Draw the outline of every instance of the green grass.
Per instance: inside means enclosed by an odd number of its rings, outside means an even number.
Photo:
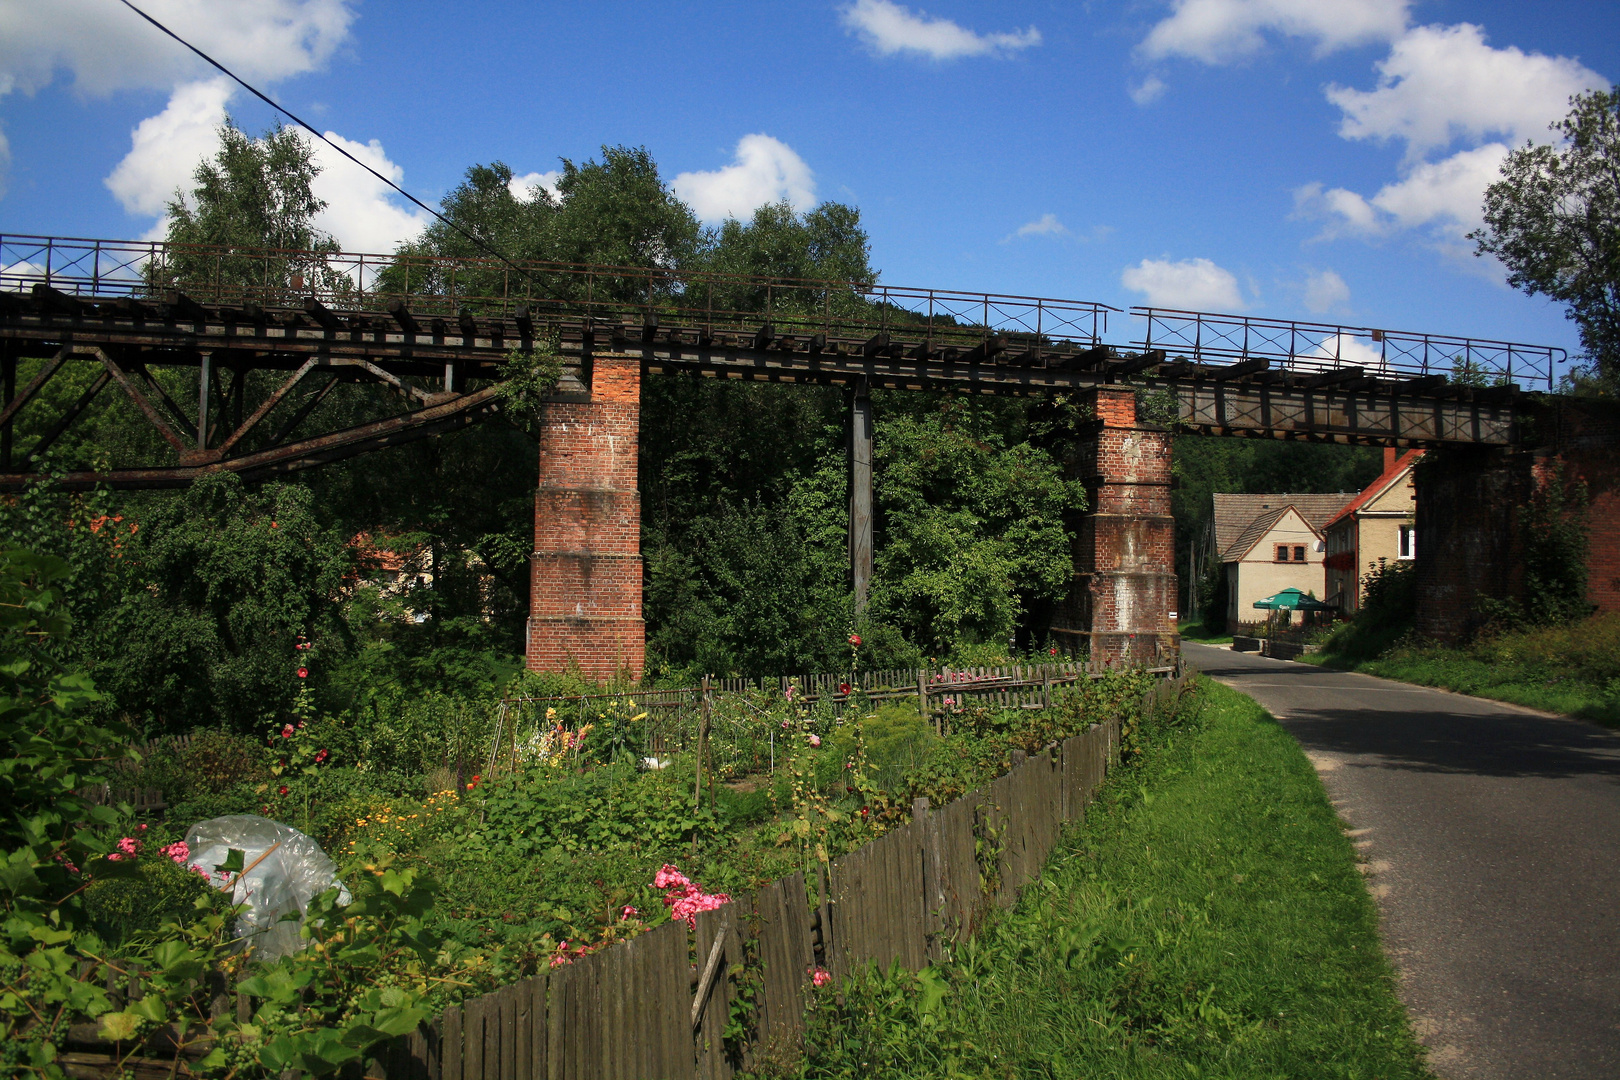
[[[1488,698],[1613,725],[1620,725],[1620,614],[1598,615],[1569,626],[1512,631],[1485,638],[1459,648],[1382,642],[1377,648],[1366,645],[1367,631],[1355,637],[1355,623],[1335,636],[1319,654],[1303,658],[1308,662]]]
[[[1392,987],[1392,974],[1376,936],[1376,913],[1338,819],[1297,743],[1250,699],[1202,679],[1200,715],[1151,737],[1139,764],[1115,772],[1085,822],[1056,848],[1043,880],[1028,887],[1019,905],[943,964],[917,975],[871,973],[818,1004],[800,1074],[807,1077],[1285,1077],[1386,1078],[1430,1076]]]
[[[1230,644],[1232,640],[1232,635],[1224,630],[1213,629],[1202,624],[1197,624],[1178,627],[1178,633],[1183,639],[1203,644]]]

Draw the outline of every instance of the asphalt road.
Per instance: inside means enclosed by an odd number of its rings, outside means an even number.
[[[1300,741],[1364,856],[1369,885],[1380,906],[1385,947],[1400,974],[1400,993],[1436,1072],[1447,1078],[1620,1078],[1620,738],[1600,727],[1440,691],[1186,643],[1187,660],[1211,676],[1258,700]]]

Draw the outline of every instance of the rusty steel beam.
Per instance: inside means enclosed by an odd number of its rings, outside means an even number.
[[[231,471],[251,480],[260,480],[444,433],[471,425],[499,408],[499,387],[489,387],[424,409],[231,459],[163,467],[68,472],[55,479],[61,486],[74,491],[104,485],[124,489],[151,489],[184,487],[203,474]],[[36,473],[0,473],[0,491],[17,491],[41,479]],[[86,393],[84,403],[113,377],[105,371]]]

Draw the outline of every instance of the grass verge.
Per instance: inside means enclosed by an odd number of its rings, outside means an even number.
[[[1222,644],[1230,644],[1232,640],[1232,635],[1224,630],[1216,630],[1200,624],[1178,627],[1179,636],[1186,640],[1193,641],[1198,643],[1215,645]]]
[[[806,1077],[1429,1077],[1395,992],[1377,937],[1375,908],[1357,871],[1354,852],[1298,744],[1250,699],[1202,679],[1196,717],[1150,735],[1138,764],[1115,772],[1082,826],[1071,831],[1017,906],[940,965],[918,974],[871,972],[823,999],[815,1011],[799,1075]]]
[[[1498,700],[1617,726],[1620,722],[1620,614],[1597,615],[1568,626],[1511,631],[1489,636],[1457,649],[1425,644],[1361,648],[1348,636],[1331,638],[1321,653],[1303,658],[1308,662]]]

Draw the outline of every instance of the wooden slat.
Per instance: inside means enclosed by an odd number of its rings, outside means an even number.
[[[545,1080],[565,1080],[567,1075],[565,1061],[567,1050],[566,1030],[568,1022],[569,992],[568,987],[571,964],[551,969],[548,973],[546,1024],[546,1041],[547,1051]]]
[[[441,1080],[464,1080],[464,1061],[463,1010],[458,1006],[450,1006],[443,1015],[441,1053]]]
[[[763,968],[763,984],[755,1052],[755,1060],[787,1061],[802,1035],[804,1013],[809,1001],[810,973],[815,965],[805,882],[801,874],[794,873],[757,892],[755,900],[759,932],[759,955]]]
[[[695,952],[701,972],[717,937],[724,935],[720,963],[707,990],[704,1008],[697,1031],[696,1076],[702,1080],[729,1080],[735,1073],[723,1039],[733,995],[732,969],[742,963],[741,938],[738,925],[752,909],[752,896],[734,896],[732,903],[712,911],[701,912],[696,916]]]
[[[463,1036],[462,1073],[463,1080],[495,1080],[485,1073],[485,1030],[489,1001],[485,995],[467,1000],[463,1004],[462,1032]]]
[[[548,1031],[547,1027],[549,984],[549,973],[543,972],[527,980],[530,986],[529,1006],[527,1021],[528,1036],[527,1043],[526,1067],[520,1067],[519,1076],[524,1080],[548,1080]]]

